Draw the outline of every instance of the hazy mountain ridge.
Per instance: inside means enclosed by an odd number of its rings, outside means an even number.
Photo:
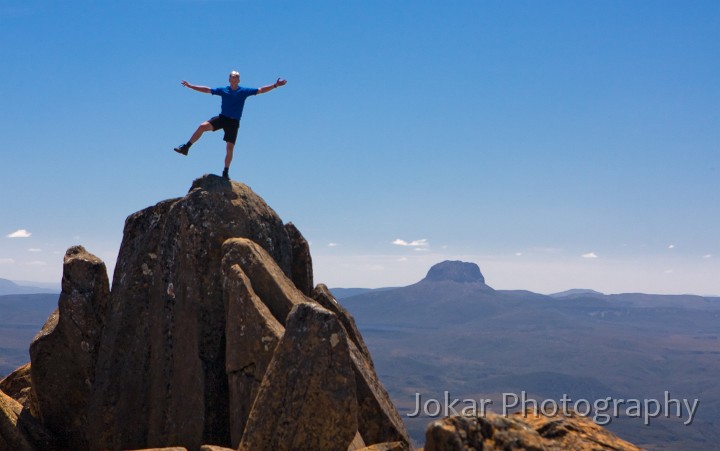
[[[626,418],[615,419],[606,427],[632,442],[650,449],[714,449],[719,440],[720,388],[715,376],[720,370],[720,303],[717,298],[689,295],[653,295],[634,293],[608,295],[584,290],[567,292],[560,296],[550,296],[519,290],[494,290],[483,282],[461,283],[450,280],[426,280],[393,290],[371,292],[344,299],[343,303],[354,316],[374,357],[378,371],[408,424],[408,429],[415,440],[420,440],[428,418],[411,419],[405,416],[414,409],[416,392],[437,398],[447,391],[458,397],[498,397],[503,393],[518,393],[523,390],[540,399],[557,399],[565,393],[574,398],[658,398],[667,390],[678,397],[699,398],[702,403],[692,426],[683,426],[681,422],[660,418],[647,427],[638,419]]]
[[[385,291],[395,289],[399,287],[384,287],[382,288],[333,288],[332,291],[334,296],[338,299],[344,299],[353,296],[357,295],[364,294],[375,291]]]
[[[57,306],[58,294],[15,294],[0,296],[0,356],[0,379],[18,367],[24,364],[29,360],[28,349],[30,342],[42,327],[48,317]]]
[[[17,282],[6,279],[0,278],[0,296],[6,295],[23,294],[52,293],[60,294],[60,289],[50,288],[46,286],[35,285],[30,282]]]

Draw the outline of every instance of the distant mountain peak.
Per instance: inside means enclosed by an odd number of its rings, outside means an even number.
[[[0,278],[0,287],[17,287],[18,285],[12,281],[7,279]]]
[[[451,281],[463,283],[486,283],[478,265],[474,263],[458,261],[445,261],[432,266],[425,277],[424,281]]]
[[[575,296],[588,295],[598,295],[603,296],[604,294],[600,292],[590,289],[572,289],[561,292],[550,294],[551,297],[556,298],[562,298]]]

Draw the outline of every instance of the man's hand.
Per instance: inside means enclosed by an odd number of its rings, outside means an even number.
[[[262,87],[258,89],[258,94],[262,94],[268,92],[281,86],[284,86],[287,82],[286,80],[279,78],[278,78],[276,82],[274,84]]]
[[[211,93],[211,89],[209,87],[201,86],[196,86],[191,84],[184,80],[182,80],[181,83],[184,86],[193,90],[204,93]]]

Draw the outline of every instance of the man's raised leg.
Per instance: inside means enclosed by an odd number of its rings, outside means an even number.
[[[189,142],[191,145],[195,143],[202,135],[204,133],[207,131],[213,131],[213,126],[208,121],[201,123],[190,139]]]
[[[187,155],[190,148],[206,131],[213,131],[213,126],[208,121],[201,123],[193,134],[188,142],[179,146],[174,149],[175,151],[184,155]]]

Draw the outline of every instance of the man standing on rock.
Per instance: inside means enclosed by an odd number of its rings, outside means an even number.
[[[236,71],[232,71],[229,76],[229,86],[213,89],[203,86],[195,86],[184,80],[180,83],[184,86],[199,92],[220,96],[222,100],[220,115],[216,116],[205,122],[201,123],[188,142],[173,149],[183,155],[187,155],[190,148],[206,131],[224,130],[224,140],[226,144],[226,153],[223,177],[229,180],[229,167],[231,163],[236,139],[245,102],[248,97],[268,92],[286,84],[286,80],[279,78],[274,84],[265,86],[258,89],[239,86],[240,74]]]

